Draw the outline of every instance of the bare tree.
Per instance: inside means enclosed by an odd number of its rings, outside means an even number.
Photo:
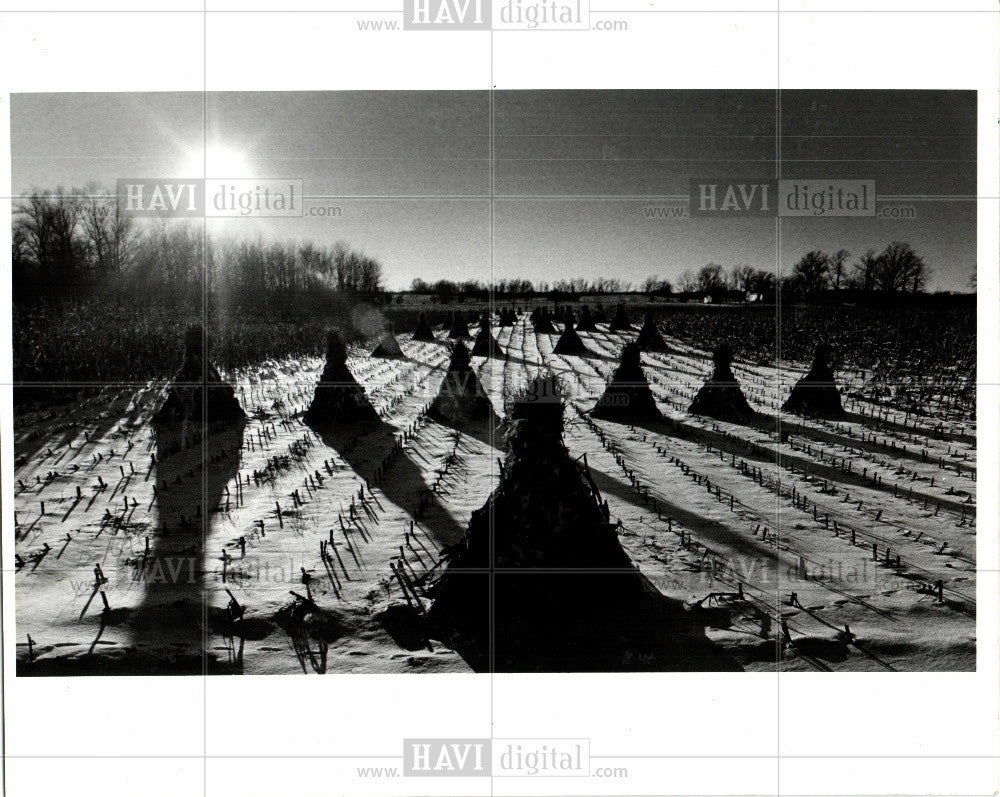
[[[854,266],[855,275],[854,280],[854,286],[867,292],[873,290],[876,284],[879,267],[879,257],[873,249],[869,249],[858,261]]]
[[[705,292],[718,292],[726,287],[726,282],[723,275],[723,267],[714,263],[709,263],[701,268],[698,272],[697,279],[698,289]]]
[[[745,278],[745,289],[750,293],[756,293],[762,297],[775,294],[777,282],[774,272],[761,269],[751,269],[751,273]]]
[[[840,249],[829,258],[829,271],[834,290],[840,290],[846,266],[847,261],[850,256],[850,252],[845,249]]]
[[[369,257],[361,257],[360,280],[358,290],[363,293],[373,294],[382,290],[382,266],[376,259]]]
[[[651,275],[643,282],[642,289],[644,293],[665,295],[671,293],[673,288],[670,282],[661,278],[656,275]]]
[[[334,244],[332,251],[332,259],[337,286],[338,290],[344,290],[348,276],[349,270],[348,259],[349,261],[349,250],[345,243],[339,241]]]
[[[829,259],[826,254],[815,249],[803,256],[794,267],[791,281],[794,288],[805,295],[811,295],[819,292],[827,288],[829,284]]]
[[[95,270],[99,276],[119,276],[126,270],[136,250],[139,239],[133,216],[125,212],[115,196],[100,192],[98,187],[92,185],[87,188],[88,197],[81,205],[81,224],[89,252],[93,258]]]
[[[80,202],[77,196],[60,188],[53,192],[37,192],[19,203],[15,211],[15,223],[19,228],[18,235],[21,239],[24,252],[38,272],[53,284],[68,287],[78,284],[83,277],[86,260],[86,245],[80,234],[79,226]]]
[[[15,290],[27,283],[30,278],[32,270],[32,258],[29,246],[29,235],[20,219],[15,215],[12,227],[12,278]]]
[[[678,279],[677,284],[680,291],[684,293],[692,293],[698,291],[698,278],[696,274],[689,269],[683,272]]]
[[[755,273],[755,268],[745,264],[743,265],[733,266],[730,270],[726,280],[728,285],[732,290],[739,291],[750,292]]]
[[[172,290],[203,288],[202,277],[206,265],[204,231],[200,226],[176,220],[161,220],[159,224],[150,228],[140,240],[131,258],[132,266],[130,273],[135,285],[150,288],[168,288]],[[215,280],[224,274],[228,281],[236,281],[237,270],[243,265],[236,252],[223,244],[213,248]],[[239,255],[247,245],[241,244]]]
[[[880,289],[886,291],[904,291],[918,292],[924,290],[929,276],[929,269],[921,257],[916,254],[908,243],[894,241],[888,245],[878,258],[877,284]]]

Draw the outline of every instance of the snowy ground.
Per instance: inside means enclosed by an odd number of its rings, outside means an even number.
[[[267,673],[462,671],[466,663],[438,642],[416,643],[382,613],[390,606],[427,604],[420,583],[492,490],[503,451],[499,439],[478,439],[422,417],[444,374],[449,350],[441,343],[401,341],[407,360],[380,360],[355,350],[347,363],[386,422],[381,434],[367,440],[325,439],[300,419],[324,363],[314,359],[269,362],[230,376],[250,421],[241,433],[212,435],[196,450],[157,460],[152,415],[167,385],[111,386],[84,401],[16,417],[16,611],[20,673],[127,671],[139,659],[147,670]],[[591,420],[588,415],[632,334],[580,333],[595,357],[554,356],[556,336],[536,335],[523,320],[514,328],[493,328],[506,358],[472,361],[500,416],[504,399],[541,369],[557,370],[571,396],[564,438],[573,456],[585,457],[634,562],[665,594],[688,601],[715,641],[731,649],[747,669],[892,670],[967,670],[975,668],[975,427],[971,420],[953,416],[943,396],[918,417],[860,400],[865,373],[838,373],[848,419],[835,424],[780,415],[779,406],[809,363],[791,363],[783,370],[735,362],[734,371],[755,410],[781,419],[744,427],[692,417],[685,409],[712,369],[708,354],[666,336],[672,352],[643,355],[643,365],[666,422],[644,427]],[[295,604],[315,606],[307,632],[289,633],[287,619]],[[231,599],[243,610],[242,641],[229,621]],[[96,583],[95,564],[108,581]]]

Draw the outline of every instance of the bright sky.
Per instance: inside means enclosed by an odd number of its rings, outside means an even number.
[[[110,188],[118,177],[199,177],[208,145],[209,175],[301,178],[312,205],[339,207],[339,217],[212,221],[212,229],[231,235],[332,243],[339,239],[383,261],[389,288],[406,288],[413,279],[561,278],[611,276],[638,283],[653,273],[671,280],[708,262],[788,269],[808,249],[849,249],[855,256],[893,240],[908,241],[932,265],[934,289],[965,290],[975,265],[975,202],[917,202],[914,219],[781,219],[748,220],[648,219],[643,209],[658,203],[645,197],[687,193],[691,177],[774,178],[777,111],[774,91],[498,91],[494,97],[494,157],[491,163],[489,94],[482,92],[310,92],[202,94],[36,94],[11,97],[13,193],[61,186],[78,188],[95,181]],[[975,195],[975,92],[797,91],[781,93],[780,176],[787,178],[875,178],[879,194]]]

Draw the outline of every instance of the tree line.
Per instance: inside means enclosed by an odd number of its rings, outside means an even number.
[[[871,249],[852,262],[850,251],[842,249],[830,254],[817,250],[807,252],[796,263],[789,274],[779,280],[774,272],[740,264],[727,269],[713,262],[695,271],[685,271],[676,284],[680,293],[720,296],[732,291],[767,297],[773,296],[780,290],[784,296],[796,298],[814,297],[825,292],[847,290],[858,292],[918,293],[926,291],[931,271],[927,263],[908,243],[895,241],[888,244],[881,252]]]
[[[177,219],[139,220],[122,210],[115,197],[93,185],[82,190],[37,192],[15,204],[12,222],[12,286],[23,295],[59,293],[73,295],[90,290],[120,290],[135,296],[188,296],[205,290],[249,297],[324,289],[348,293],[373,294],[383,291],[383,266],[377,259],[355,250],[342,241],[326,247],[310,242],[233,241],[223,237],[207,236],[203,224]]]
[[[915,252],[908,243],[892,241],[880,253],[871,248],[851,264],[851,254],[848,250],[842,249],[830,255],[818,250],[806,253],[796,264],[789,278],[789,288],[795,293],[810,295],[823,291],[848,289],[865,292],[918,293],[926,290],[931,270],[923,258]]]
[[[790,273],[781,279],[772,271],[743,264],[727,267],[714,263],[683,272],[675,284],[657,275],[651,275],[640,284],[609,278],[560,280],[552,282],[521,279],[505,279],[491,283],[475,280],[460,281],[442,280],[428,282],[420,278],[414,279],[410,288],[413,293],[433,294],[444,300],[460,297],[473,299],[499,295],[578,295],[640,292],[652,296],[686,295],[691,296],[710,296],[717,300],[734,293],[754,295],[763,301],[774,297],[779,290],[788,298],[804,298],[828,291],[847,290],[869,292],[918,293],[926,290],[930,273],[928,265],[906,242],[891,242],[880,252],[871,249],[852,263],[850,251],[842,249],[830,255],[816,249],[802,256]]]
[[[633,283],[613,278],[598,277],[594,279],[577,278],[552,281],[534,281],[527,279],[504,279],[492,282],[477,280],[454,281],[445,279],[429,282],[417,277],[411,282],[410,291],[414,293],[427,294],[435,294],[443,299],[461,296],[466,298],[487,297],[491,294],[516,295],[563,295],[602,294],[628,292],[633,291]],[[670,283],[651,276],[646,284],[652,280],[658,288],[664,289],[667,294],[673,289]]]
[[[75,295],[92,288],[115,289],[136,297],[192,296],[206,289],[250,302],[268,296],[326,290],[354,294],[375,294],[383,291],[383,264],[341,241],[324,247],[313,242],[265,242],[206,237],[204,225],[177,220],[139,220],[122,210],[115,196],[92,184],[82,190],[37,192],[15,205],[12,227],[13,287],[21,296],[57,292]],[[808,298],[830,291],[916,293],[926,290],[931,269],[908,243],[892,241],[881,251],[869,250],[852,262],[851,253],[843,249],[831,254],[814,249],[801,257],[789,274],[780,279],[771,271],[742,264],[727,268],[715,263],[682,273],[675,284],[655,274],[638,284],[609,277],[534,282],[526,279],[506,279],[495,282],[440,280],[430,283],[418,278],[411,285],[412,292],[434,294],[441,298],[486,298],[492,295],[553,295],[609,294],[638,291],[652,296],[707,295],[719,300],[734,292],[766,299],[779,292],[791,298]]]

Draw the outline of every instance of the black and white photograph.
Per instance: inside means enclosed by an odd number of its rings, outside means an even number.
[[[205,84],[155,82],[134,71],[97,77],[116,55],[95,53],[94,74],[7,79],[10,248],[3,412],[3,605],[5,741],[11,795],[46,792],[34,755],[73,762],[71,727],[91,737],[78,755],[83,793],[120,794],[304,794],[924,794],[911,755],[966,773],[925,782],[935,794],[995,791],[997,603],[997,75],[921,82],[889,72],[866,82],[859,66],[824,66],[760,88],[729,68],[692,81],[675,70],[630,79],[625,53],[655,46],[641,27],[668,20],[674,39],[706,37],[727,15],[585,2],[406,0],[399,9],[134,12],[162,52],[153,21],[193,18],[204,42],[190,41]],[[227,83],[211,38],[273,25],[275,41],[301,29],[301,85],[247,74]],[[757,12],[715,40],[775,36],[760,61],[809,49],[781,27],[789,16],[819,32],[835,10]],[[40,37],[22,61],[44,63],[73,18],[92,26],[104,13],[1,11],[10,39],[36,25]],[[401,39],[449,58],[487,59],[486,84],[401,78],[432,71],[392,45]],[[565,78],[585,39],[618,55],[616,79]],[[851,16],[892,30],[894,14],[929,30],[946,16],[898,11]],[[509,78],[504,37],[523,41],[530,83]],[[276,49],[227,66],[238,72],[293,57]],[[975,8],[959,24],[997,25],[997,13]],[[315,50],[331,18],[329,76]],[[838,758],[868,762],[823,782]],[[669,742],[645,731],[674,721]],[[182,753],[151,740],[168,733]]]
[[[976,571],[976,99],[974,91],[519,91],[515,92],[19,95],[12,98],[13,179],[23,193],[12,213],[18,675],[775,670],[974,670]],[[906,120],[905,130],[885,135],[881,106]],[[143,120],[133,129],[116,124],[125,112]]]

